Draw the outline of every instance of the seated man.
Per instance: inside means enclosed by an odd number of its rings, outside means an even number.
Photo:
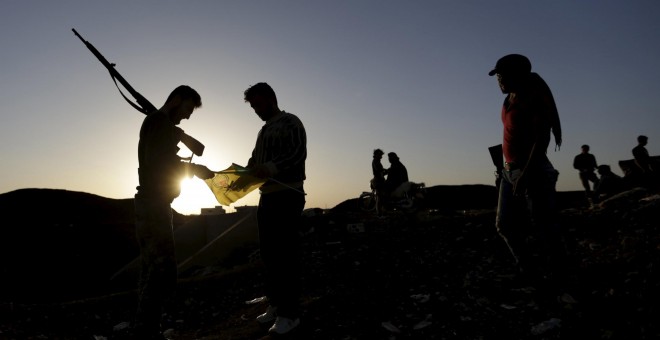
[[[387,178],[385,182],[385,189],[387,196],[391,196],[392,193],[404,183],[409,182],[407,170],[405,166],[401,163],[396,153],[390,152],[388,155],[388,159],[391,165],[387,172]]]
[[[600,177],[594,189],[594,198],[597,200],[602,200],[612,196],[624,190],[625,190],[625,184],[623,178],[616,174],[612,172],[609,165],[601,165],[597,167]]]

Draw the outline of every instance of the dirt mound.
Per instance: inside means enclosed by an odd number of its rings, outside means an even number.
[[[357,212],[329,213],[317,219],[305,237],[304,314],[302,326],[290,339],[515,339],[651,339],[659,337],[660,272],[657,265],[660,261],[660,200],[652,197],[622,211],[607,208],[563,210],[561,221],[573,265],[574,280],[562,294],[552,294],[517,281],[510,257],[493,227],[494,210],[470,210],[457,214],[446,215],[431,211],[424,211],[411,215],[393,213],[384,218],[377,218]],[[266,337],[266,332],[253,319],[266,305],[245,303],[264,294],[259,260],[223,272],[182,280],[166,324],[175,339],[257,339]],[[4,338],[108,339],[120,338],[122,328],[131,318],[135,300],[133,291],[104,297],[57,304],[2,304],[0,334]],[[348,224],[360,224],[360,228],[347,228]]]

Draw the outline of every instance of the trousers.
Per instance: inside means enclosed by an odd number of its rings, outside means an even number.
[[[287,189],[266,194],[262,193],[260,197],[257,213],[261,258],[266,270],[266,279],[265,286],[266,294],[271,305],[278,308],[278,315],[292,319],[298,318],[300,313],[301,279],[301,243],[300,228],[301,216],[305,203],[305,198],[303,194],[294,190]]]
[[[134,328],[147,332],[153,333],[159,331],[161,319],[165,304],[174,296],[177,279],[177,270],[172,219],[173,215],[170,202],[164,200],[148,199],[136,197],[135,201],[136,223],[136,235],[140,250],[140,271],[138,285],[138,304],[135,319]]]
[[[499,191],[499,196],[496,217],[496,225],[497,231],[506,244],[518,267],[524,272],[540,272],[544,275],[553,275],[561,270],[566,258],[566,249],[563,243],[556,208],[556,184],[559,173],[548,160],[531,169],[526,169],[526,187],[520,195],[514,196],[513,191],[514,185],[522,174],[521,169],[503,170]]]

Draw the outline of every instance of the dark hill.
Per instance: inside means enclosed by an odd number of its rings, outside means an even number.
[[[52,225],[61,224],[72,224],[82,222],[124,222],[132,220],[133,216],[132,199],[115,200],[87,193],[53,189],[21,189],[0,195],[0,212],[6,217],[16,218],[29,223],[47,223]]]
[[[7,222],[0,229],[0,258],[1,272],[4,279],[0,281],[0,300],[27,301],[53,300],[58,301],[97,294],[101,291],[110,291],[113,287],[106,287],[109,277],[128,262],[136,257],[139,253],[134,235],[133,199],[111,199],[88,193],[54,189],[21,189],[0,195],[0,213]],[[494,209],[497,204],[497,193],[494,186],[482,185],[463,185],[457,186],[439,185],[426,188],[425,198],[420,204],[421,209],[434,209],[443,213],[466,210],[483,209]],[[349,212],[358,210],[356,199],[350,199],[332,208],[336,212]],[[175,228],[196,217],[185,216],[174,212]],[[581,193],[561,193],[564,202],[584,199]],[[567,200],[569,194],[573,197]]]
[[[519,281],[506,248],[494,229],[494,208],[446,214],[438,211],[419,211],[413,214],[394,212],[380,218],[361,211],[349,201],[316,217],[303,242],[304,258],[303,322],[297,334],[289,339],[337,340],[342,339],[523,339],[660,339],[660,292],[660,195],[640,188],[618,195],[596,207],[571,207],[560,212],[561,227],[570,256],[569,271],[573,274],[564,294],[556,295]],[[226,340],[269,339],[253,318],[265,309],[264,304],[245,304],[249,300],[264,295],[263,272],[258,257],[253,261],[224,272],[209,270],[208,274],[180,279],[176,298],[166,321],[166,328],[173,328],[174,339]],[[119,339],[123,325],[130,320],[135,307],[135,291],[56,303],[36,299],[32,302],[0,303],[0,339]],[[44,275],[39,285],[47,289],[53,278]],[[349,223],[362,223],[364,231],[348,228]]]
[[[497,207],[498,194],[497,187],[490,185],[475,184],[471,185],[439,185],[427,187],[425,189],[424,199],[419,202],[419,207],[425,209],[433,209],[445,213],[467,210],[494,209]],[[588,203],[583,191],[566,191],[557,193],[557,203],[559,209],[582,207],[586,206]],[[352,198],[340,203],[331,210],[338,212],[354,210],[358,205],[357,198]]]
[[[16,218],[29,223],[44,222],[49,225],[97,222],[109,223],[114,222],[126,222],[133,223],[134,217],[133,199],[112,199],[88,193],[56,189],[48,189],[26,188],[0,194],[0,214],[6,218]],[[183,216],[175,212],[175,224],[183,221]]]
[[[138,254],[137,244],[134,235],[134,214],[133,199],[111,199],[87,193],[54,189],[22,189],[0,194],[0,215],[6,221],[0,229],[0,262],[3,278],[0,282],[0,300],[58,300],[83,296],[99,291],[113,272]],[[185,217],[175,212],[175,224],[183,224]]]

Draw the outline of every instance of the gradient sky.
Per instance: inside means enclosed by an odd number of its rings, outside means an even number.
[[[262,80],[274,86],[281,109],[298,115],[306,126],[308,138],[307,207],[330,208],[369,189],[373,148],[397,152],[413,181],[434,185],[494,184],[493,167],[487,147],[501,143],[500,107],[504,96],[498,89],[496,79],[487,75],[499,57],[513,52],[526,55],[554,92],[564,132],[564,144],[559,152],[550,147],[548,155],[560,174],[557,190],[582,190],[571,160],[588,143],[599,164],[610,164],[619,175],[618,160],[631,159],[638,134],[649,136],[648,150],[653,156],[660,153],[660,2],[656,1],[180,1],[32,1],[4,0],[0,17],[0,100],[2,107],[0,126],[0,154],[2,158],[0,194],[22,188],[52,188],[86,192],[110,198],[132,198],[137,184],[137,142],[143,115],[125,103],[102,65],[70,30],[74,28],[98,49],[139,92],[159,108],[171,90],[182,83],[199,91],[204,105],[179,126],[206,145],[205,154],[192,160],[216,170],[247,162],[262,122],[243,100],[243,90]],[[202,180],[192,180],[172,206],[183,214],[218,205]],[[258,195],[255,191],[235,204],[239,206],[257,204]],[[182,146],[181,156],[191,153]]]

